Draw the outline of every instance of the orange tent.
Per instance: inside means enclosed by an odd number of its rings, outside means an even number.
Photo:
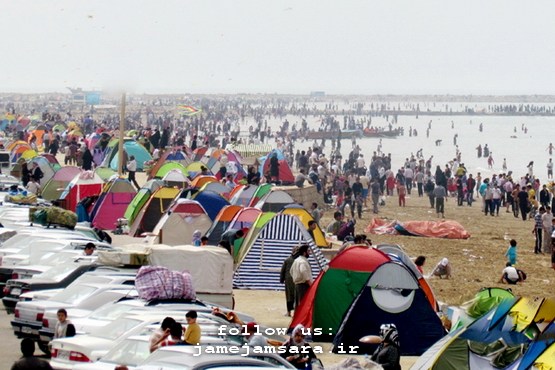
[[[215,182],[219,181],[213,176],[205,175],[198,175],[191,181],[191,186],[196,188],[200,188],[204,185],[209,182]]]

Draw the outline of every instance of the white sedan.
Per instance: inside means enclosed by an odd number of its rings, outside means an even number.
[[[51,341],[51,365],[57,369],[71,369],[77,362],[94,362],[104,355],[116,344],[124,340],[128,337],[143,334],[149,334],[159,327],[164,317],[169,316],[176,318],[180,317],[184,318],[186,312],[181,311],[173,312],[167,312],[162,311],[145,314],[131,315],[127,317],[122,317],[103,327],[98,328],[89,335],[79,335],[69,338],[62,338]],[[218,335],[219,327],[223,324],[222,320],[214,316],[210,315],[199,314],[197,322],[201,327],[201,332],[208,338],[216,337]],[[228,337],[239,341],[243,338],[232,337]],[[183,325],[186,323],[178,320],[179,323]]]
[[[72,369],[76,370],[112,370],[118,365],[125,365],[129,370],[133,370],[150,356],[149,343],[150,335],[142,335],[140,336],[132,336],[120,342],[115,346],[104,356],[95,363],[75,365]],[[207,337],[203,336],[200,341],[207,344],[201,344],[201,351],[205,351],[207,347],[220,346],[242,346],[244,342],[239,342],[232,339],[224,339],[216,337]],[[193,350],[195,346],[186,346]]]

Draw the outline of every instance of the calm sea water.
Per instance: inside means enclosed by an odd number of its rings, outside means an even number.
[[[550,142],[555,143],[555,117],[485,116],[421,116],[399,116],[395,127],[404,127],[405,135],[390,139],[382,138],[382,152],[392,154],[392,169],[400,168],[408,156],[422,148],[425,160],[433,155],[433,166],[439,165],[443,168],[447,162],[455,158],[456,150],[453,139],[457,133],[457,143],[462,156],[462,161],[471,173],[481,172],[484,178],[493,174],[502,172],[503,159],[506,158],[508,171],[513,171],[513,176],[522,176],[527,173],[527,166],[530,161],[534,161],[534,174],[543,181],[547,180],[547,163],[550,157],[547,148]],[[379,138],[362,138],[356,140],[368,162],[379,143]],[[495,162],[492,169],[488,169],[487,158],[478,158],[476,148],[479,144],[488,146]],[[342,154],[345,159],[352,149],[351,139],[342,139]],[[385,127],[390,123],[383,117],[372,117],[372,126]],[[309,128],[317,129],[320,125],[320,117],[307,117]],[[284,119],[269,118],[267,123],[275,130],[280,126]],[[313,141],[297,142],[296,148],[303,150],[312,145]],[[296,116],[286,116],[291,125],[295,123],[300,127],[301,118]],[[327,139],[324,151],[329,157],[331,150],[331,141]],[[255,123],[251,120],[241,123],[241,130],[248,130],[248,126]],[[408,136],[409,127],[417,130],[418,136]],[[431,120],[431,128],[429,138],[426,137],[426,130]],[[468,103],[451,104],[454,110]],[[442,140],[440,147],[435,145],[435,140]],[[343,123],[343,116],[337,115],[337,120]],[[483,123],[483,132],[479,131],[479,124]],[[522,129],[523,124],[526,129],[526,134]],[[488,106],[485,102],[479,106]]]

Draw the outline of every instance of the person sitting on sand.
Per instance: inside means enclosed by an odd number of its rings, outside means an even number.
[[[445,278],[449,279],[451,276],[452,271],[450,263],[448,259],[447,258],[443,258],[435,267],[431,273],[432,276],[437,276],[441,278]]]
[[[512,285],[516,285],[519,282],[523,282],[526,278],[526,274],[521,270],[519,270],[512,266],[511,262],[506,262],[506,266],[503,270],[502,275],[499,281],[499,283],[504,283]]]

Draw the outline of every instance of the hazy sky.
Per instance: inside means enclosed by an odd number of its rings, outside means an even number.
[[[272,1],[266,0],[94,0],[4,0],[1,7],[3,15],[0,27],[3,54],[0,63],[0,92],[65,91],[66,86],[94,89],[123,89],[129,92],[155,92],[232,93],[236,92],[305,93],[315,90],[344,94],[355,93],[548,94],[555,94],[555,1],[413,0]]]

